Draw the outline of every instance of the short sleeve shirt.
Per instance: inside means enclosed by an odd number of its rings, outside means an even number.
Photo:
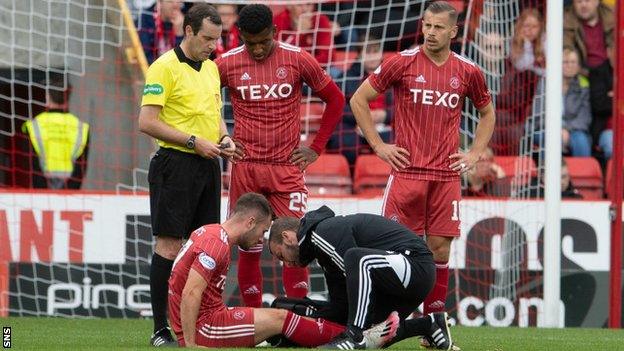
[[[173,128],[206,140],[217,143],[220,135],[221,117],[221,102],[219,73],[216,65],[210,60],[199,63],[195,63],[184,56],[181,49],[177,47],[161,56],[149,67],[143,92],[142,106],[151,105],[163,106],[158,118]],[[158,144],[162,147],[193,153],[194,151],[178,145],[158,140]]]

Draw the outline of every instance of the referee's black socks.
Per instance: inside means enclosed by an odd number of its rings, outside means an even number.
[[[163,328],[168,326],[167,317],[168,287],[168,281],[172,270],[173,260],[169,260],[155,253],[154,252],[152,259],[150,270],[150,287],[151,301],[154,323],[154,333]]]

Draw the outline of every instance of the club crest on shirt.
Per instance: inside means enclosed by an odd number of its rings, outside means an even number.
[[[199,254],[199,260],[202,265],[203,266],[207,269],[209,270],[213,270],[216,266],[216,262],[214,259],[203,252]]]
[[[458,89],[460,87],[460,83],[459,78],[458,78],[454,76],[452,77],[451,77],[449,82],[450,86],[454,89]]]
[[[282,67],[278,67],[276,71],[276,77],[279,79],[285,79],[287,76],[287,72],[286,68]]]
[[[240,310],[238,310],[233,313],[233,318],[237,320],[241,320],[244,319],[245,316],[245,312]]]

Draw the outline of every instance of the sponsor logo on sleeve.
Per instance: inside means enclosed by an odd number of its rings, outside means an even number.
[[[213,258],[206,254],[202,252],[199,256],[199,260],[200,262],[206,269],[211,270],[215,269],[216,265],[216,261]]]
[[[150,95],[148,94],[158,95],[162,94],[164,91],[163,87],[160,84],[156,83],[154,84],[146,84],[143,91],[143,95]]]

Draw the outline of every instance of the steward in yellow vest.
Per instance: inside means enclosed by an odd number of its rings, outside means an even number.
[[[39,114],[33,119],[26,122],[22,125],[22,131],[28,134],[30,143],[34,152],[33,165],[32,186],[36,188],[63,189],[79,189],[86,170],[87,149],[89,133],[89,125],[63,109],[66,105],[66,92],[49,91],[47,95],[49,110]]]

